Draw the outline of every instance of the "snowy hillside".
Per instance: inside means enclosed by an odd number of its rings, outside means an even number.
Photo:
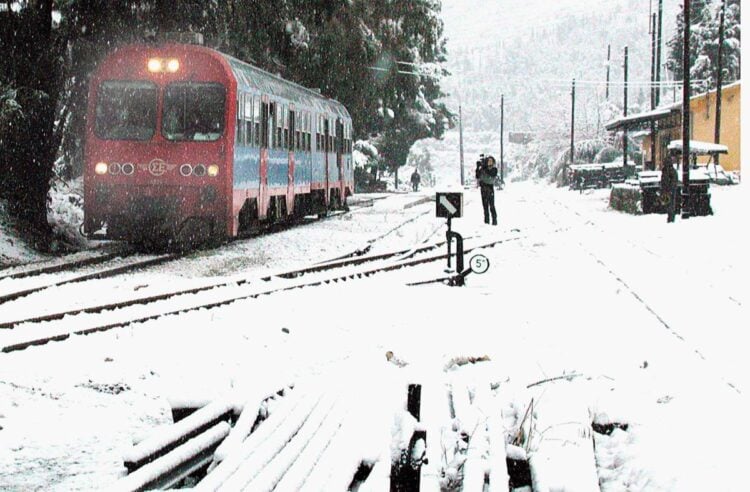
[[[620,83],[623,78],[623,46],[629,46],[629,80],[634,81],[648,81],[650,76],[649,0],[562,0],[557,2],[512,0],[499,1],[461,0],[445,0],[443,8],[449,56],[451,107],[457,107],[459,96],[463,101],[465,129],[495,130],[499,125],[500,94],[506,94],[506,129],[561,134],[569,127],[571,78],[604,82],[606,78],[607,45],[611,44],[611,80]],[[592,133],[601,127],[608,115],[597,114],[596,106],[606,98],[604,84],[577,89],[577,131]],[[664,4],[664,40],[671,36],[678,5],[677,0],[667,0]],[[629,101],[633,108],[648,103],[648,90],[630,88]],[[613,86],[609,98],[617,105],[622,105],[622,86]]]

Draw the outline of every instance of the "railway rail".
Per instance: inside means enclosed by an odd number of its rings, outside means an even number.
[[[50,342],[66,340],[73,335],[82,335],[105,331],[151,320],[161,317],[223,306],[239,301],[292,290],[351,280],[447,259],[447,253],[428,254],[445,243],[438,242],[415,249],[395,251],[385,254],[345,259],[323,264],[261,277],[257,283],[249,279],[243,279],[120,302],[9,322],[0,324],[0,351],[7,353]],[[510,236],[469,244],[465,248],[465,254],[477,249],[492,247],[510,241],[521,239],[520,233]],[[99,314],[109,312],[110,323],[99,324],[94,317],[92,326],[81,327],[81,322],[73,322],[73,317],[86,313]],[[205,294],[207,299],[202,301],[192,300],[175,309],[177,298],[188,294]],[[145,316],[141,308],[138,315],[128,315],[124,310],[133,306],[149,306],[152,312]],[[57,321],[71,323],[71,328],[57,330],[39,323]],[[157,302],[170,300],[169,306],[159,306]],[[119,321],[111,322],[112,317],[121,317]],[[411,254],[410,258],[403,258],[405,253]],[[114,310],[119,310],[115,316]]]
[[[90,280],[108,278],[177,260],[189,255],[189,251],[165,254],[136,260],[131,263],[115,265],[115,263],[125,261],[136,253],[130,247],[123,247],[114,252],[94,255],[84,254],[79,258],[35,266],[9,267],[0,271],[0,281],[14,279],[29,279],[33,277],[40,277],[41,281],[37,283],[26,280],[31,286],[5,292],[0,291],[0,305],[16,300],[45,289]],[[247,236],[230,240],[233,242],[251,239],[265,234],[283,231],[303,224],[315,222],[322,219],[312,219],[304,218],[294,222],[270,225]],[[368,242],[364,247],[360,247],[338,259],[364,255],[380,240],[429,212],[425,212],[410,218]],[[65,278],[54,277],[41,279],[43,275],[66,273],[72,273],[77,270],[97,266],[101,268]],[[331,211],[323,220],[337,217],[346,214],[346,211]],[[366,205],[353,205],[352,210],[368,207]],[[0,328],[7,328],[8,323],[0,323]],[[113,266],[106,265],[113,262]]]

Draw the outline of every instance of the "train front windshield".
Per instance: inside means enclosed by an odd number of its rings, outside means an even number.
[[[158,90],[155,84],[145,81],[105,81],[99,86],[96,110],[95,133],[99,138],[107,140],[150,140],[154,135],[156,127],[157,97]]]
[[[214,141],[220,139],[224,131],[225,109],[225,88],[218,84],[194,83],[172,83],[167,86],[164,93],[164,102],[162,132],[166,139],[176,141]]]

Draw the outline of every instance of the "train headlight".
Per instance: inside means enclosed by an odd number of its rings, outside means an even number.
[[[166,64],[166,68],[168,72],[173,73],[177,72],[180,68],[180,64],[179,60],[175,59],[169,59]]]
[[[163,71],[163,60],[158,58],[152,58],[148,60],[148,71],[154,73]]]
[[[103,162],[100,162],[95,165],[95,173],[98,175],[103,175],[107,173],[109,167],[107,163]]]
[[[207,172],[208,176],[213,177],[214,177],[218,176],[219,172],[219,166],[217,165],[210,165],[207,170]]]
[[[118,175],[121,171],[121,165],[118,163],[114,162],[109,164],[109,173],[113,175]]]
[[[121,169],[122,173],[129,176],[133,174],[135,170],[135,168],[134,164],[130,163],[126,163],[122,164]]]

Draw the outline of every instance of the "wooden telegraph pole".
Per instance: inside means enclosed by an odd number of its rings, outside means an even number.
[[[607,63],[606,70],[606,100],[609,100],[610,74],[610,70],[611,50],[611,46],[609,43],[608,45]]]
[[[628,108],[628,48],[627,45],[624,49],[624,97],[623,116],[627,118]],[[627,140],[628,136],[627,128],[625,126],[623,129],[623,164],[626,168],[627,164],[627,154],[628,144]]]
[[[683,89],[682,112],[682,167],[682,217],[685,218],[689,217],[689,212],[687,206],[689,203],[690,192],[689,181],[690,157],[690,94],[691,90],[690,63],[690,50],[691,0],[684,0],[684,4],[683,11],[684,15],[683,68]]]
[[[657,28],[656,55],[655,77],[656,87],[656,96],[655,104],[657,108],[660,104],[661,90],[661,59],[662,37],[663,11],[663,0],[659,0]]]
[[[654,110],[656,106],[656,94],[657,88],[655,82],[656,48],[655,50],[656,38],[656,14],[652,14],[651,25],[651,83],[652,83],[650,95],[651,110]],[[652,170],[656,170],[656,127],[654,121],[651,121],[650,126],[651,151],[650,162],[648,169]]]
[[[501,101],[500,124],[500,180],[501,184],[504,183],[504,96],[505,95],[501,94]]]
[[[460,181],[462,188],[465,184],[464,159],[463,131],[462,122],[462,106],[459,102],[459,129],[460,163]]]
[[[575,91],[576,87],[574,78],[572,82],[571,101],[571,129],[570,152],[569,164],[574,164],[574,147],[575,125]],[[568,173],[568,169],[565,169],[565,174],[563,177],[563,183],[567,185]]]
[[[719,29],[719,41],[717,61],[717,80],[716,99],[715,122],[715,128],[714,143],[720,144],[721,117],[722,92],[723,76],[723,69],[722,64],[723,54],[724,28],[726,0],[722,0]],[[719,154],[716,154],[716,164],[719,165]]]

